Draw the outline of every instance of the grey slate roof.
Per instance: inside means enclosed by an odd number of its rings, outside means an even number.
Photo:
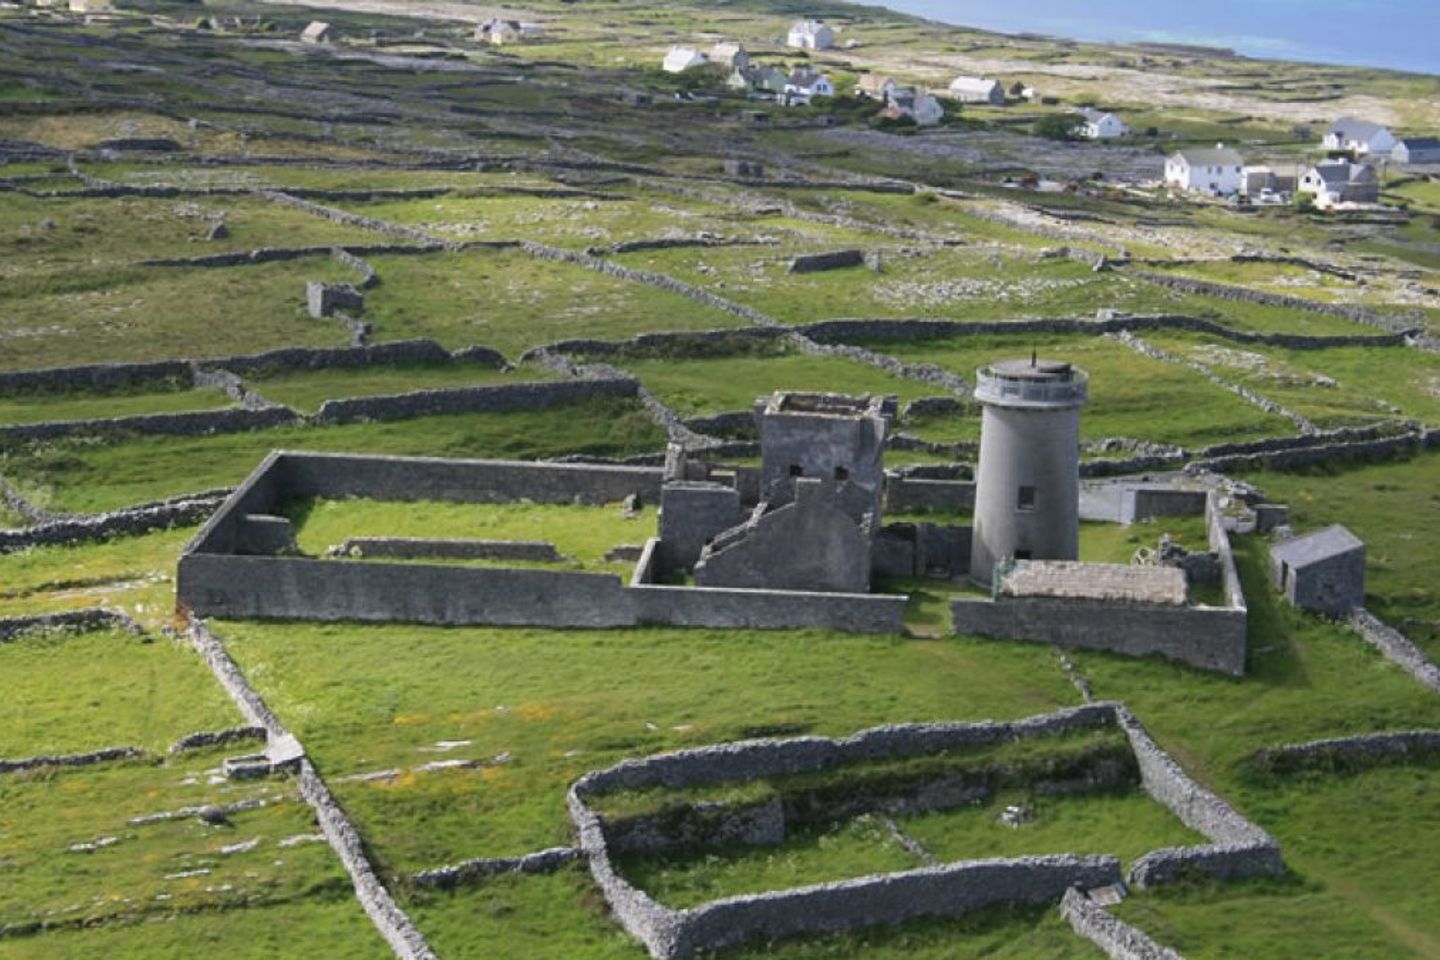
[[[1383,125],[1350,117],[1341,117],[1332,126],[1330,132],[1348,139],[1360,141],[1367,141],[1377,133],[1385,129]]]
[[[1178,151],[1178,155],[1182,157],[1190,166],[1212,166],[1243,165],[1243,158],[1236,150],[1226,147],[1214,148],[1188,148]]]
[[[1440,138],[1432,137],[1412,137],[1408,138],[1403,138],[1397,141],[1397,145],[1402,144],[1409,150],[1435,150],[1440,149]]]
[[[1272,559],[1281,560],[1292,568],[1302,568],[1364,547],[1364,543],[1343,526],[1337,524],[1312,533],[1292,539],[1271,547]]]

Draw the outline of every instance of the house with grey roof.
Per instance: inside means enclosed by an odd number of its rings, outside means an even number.
[[[951,81],[948,88],[951,99],[964,103],[988,103],[1002,106],[1005,102],[1005,91],[1003,85],[996,79],[983,77],[959,76]]]
[[[1397,142],[1393,134],[1383,125],[1350,117],[1342,117],[1336,121],[1323,137],[1322,144],[1327,150],[1352,152],[1357,155],[1388,155]]]
[[[1339,160],[1316,164],[1302,174],[1297,186],[1297,192],[1311,194],[1318,209],[1330,209],[1343,204],[1373,204],[1379,201],[1380,183],[1374,167],[1368,164]]]
[[[1108,139],[1128,135],[1132,129],[1112,112],[1102,111],[1091,108],[1082,108],[1079,112],[1084,119],[1084,123],[1079,125],[1077,133],[1086,139]]]
[[[1342,525],[1332,525],[1321,530],[1273,545],[1270,550],[1270,580],[1294,607],[1333,616],[1341,616],[1364,604],[1365,564],[1365,545]]]
[[[810,19],[794,22],[787,35],[786,45],[792,48],[810,50],[825,50],[834,46],[834,31],[830,26],[819,20]]]
[[[1174,189],[1216,196],[1231,196],[1240,190],[1244,162],[1241,154],[1219,142],[1214,148],[1188,148],[1178,151],[1167,158],[1165,169],[1165,184]]]
[[[1429,164],[1440,164],[1440,138],[1430,137],[1400,138],[1389,154],[1395,163],[1406,165]]]

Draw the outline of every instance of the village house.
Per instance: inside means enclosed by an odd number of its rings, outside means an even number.
[[[878,100],[888,100],[890,92],[897,87],[896,81],[888,76],[876,74],[864,74],[856,82],[856,93],[861,96]]]
[[[68,0],[68,8],[70,12],[84,14],[109,13],[114,11],[110,0]]]
[[[914,87],[892,87],[886,99],[887,106],[881,115],[891,119],[908,118],[920,126],[936,125],[944,117],[944,109],[937,98],[927,92]]]
[[[1129,135],[1132,129],[1113,113],[1096,110],[1092,108],[1084,108],[1079,112],[1084,118],[1084,123],[1078,126],[1078,135],[1088,139],[1107,139]]]
[[[783,95],[786,105],[792,106],[809,104],[815,96],[833,96],[835,91],[832,81],[827,75],[804,68],[797,68],[788,77],[784,88]]]
[[[300,36],[302,42],[315,44],[328,43],[333,39],[332,27],[329,23],[318,21],[313,21],[305,27]]]
[[[1296,188],[1298,178],[1295,174],[1287,175],[1278,174],[1271,166],[1261,165],[1246,165],[1242,171],[1239,191],[1240,195],[1265,202],[1279,202],[1293,194]]]
[[[743,69],[749,65],[749,55],[743,45],[737,42],[723,41],[713,45],[707,56],[709,61],[730,70]]]
[[[1232,195],[1239,192],[1243,166],[1243,159],[1238,152],[1221,143],[1212,148],[1189,148],[1178,151],[1167,158],[1164,179],[1167,187],[1219,197]]]
[[[521,38],[522,30],[521,25],[516,21],[497,18],[492,18],[477,26],[474,36],[475,40],[494,45],[500,45],[517,42]]]
[[[691,47],[682,45],[672,45],[662,60],[662,70],[669,73],[682,73],[688,70],[702,66],[707,63],[707,59],[703,53]]]
[[[1317,209],[1330,209],[1343,204],[1373,204],[1378,202],[1380,185],[1374,168],[1367,164],[1338,160],[1318,164],[1309,168],[1299,179],[1298,192],[1312,194]]]
[[[834,47],[834,33],[831,27],[819,20],[801,20],[792,25],[787,36],[786,45],[791,48],[809,50],[825,50]]]
[[[1404,165],[1429,164],[1440,164],[1440,139],[1432,137],[1421,137],[1419,138],[1403,138],[1397,141],[1390,154],[1392,161]]]
[[[1005,102],[1005,92],[1000,82],[992,78],[960,76],[952,80],[949,86],[949,93],[952,99],[962,103],[989,103],[1002,106]]]
[[[727,88],[754,94],[764,97],[779,96],[784,93],[788,78],[786,72],[778,67],[765,65],[766,66],[749,66],[732,71],[726,81]]]
[[[1357,155],[1388,155],[1396,143],[1396,139],[1386,127],[1371,122],[1349,117],[1343,117],[1336,121],[1323,137],[1322,144],[1327,150],[1352,152]]]

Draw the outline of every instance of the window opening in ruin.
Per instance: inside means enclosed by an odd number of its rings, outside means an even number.
[[[1027,486],[1023,485],[1018,488],[1017,509],[1023,511],[1034,510],[1036,502],[1036,488],[1033,486]]]
[[[803,467],[797,464],[792,464],[789,468],[789,475],[792,477],[800,477],[804,475]]]
[[[1032,551],[1028,549],[1016,549],[1014,555],[1014,560],[1028,560],[1032,559]]]
[[[849,474],[848,469],[842,466],[838,466],[834,468],[834,478],[838,481],[844,481],[848,480]]]

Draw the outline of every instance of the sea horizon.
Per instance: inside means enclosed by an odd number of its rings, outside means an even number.
[[[1170,43],[1224,48],[1255,58],[1367,67],[1440,75],[1440,4],[1433,0],[1383,0],[1374,4],[1361,0],[1213,0],[1201,15],[1187,8],[1125,0],[1090,0],[1083,16],[1065,0],[1032,0],[1026,3],[996,6],[972,0],[881,0],[895,10],[951,24],[1009,33],[1033,33],[1082,41],[1128,43]]]

